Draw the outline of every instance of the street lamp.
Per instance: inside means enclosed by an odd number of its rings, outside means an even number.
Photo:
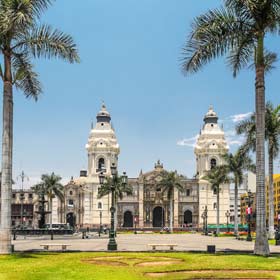
[[[112,178],[111,195],[112,199],[111,200],[111,205],[110,209],[111,217],[111,225],[109,233],[109,237],[108,250],[113,251],[117,250],[117,244],[115,238],[115,231],[114,227],[115,223],[115,219],[114,218],[116,209],[115,206],[115,193],[118,176],[117,169],[115,163],[112,163],[111,168],[110,166]],[[105,177],[103,172],[99,172],[99,179],[100,185],[103,185],[105,181]],[[121,176],[121,180],[122,184],[126,185],[128,181],[128,177],[124,171],[122,178]]]
[[[201,216],[201,217],[203,220],[203,234],[205,234],[205,212],[203,212]]]
[[[208,233],[208,225],[207,221],[208,215],[208,210],[206,205],[205,208],[204,212],[205,222],[205,234],[207,237]]]
[[[248,192],[248,206],[246,212],[247,216],[248,232],[246,240],[248,241],[252,241],[251,232],[251,221],[252,209],[251,205],[252,201],[251,202],[252,196],[252,194],[250,190]]]
[[[101,234],[102,222],[102,213],[101,209],[99,213],[100,223],[99,236],[99,238]]]
[[[230,213],[228,209],[225,214],[225,215],[227,219],[227,232],[229,232],[229,221]]]

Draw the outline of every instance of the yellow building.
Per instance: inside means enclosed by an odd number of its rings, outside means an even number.
[[[278,213],[278,209],[280,212],[280,174],[274,174],[273,177],[274,195],[274,221],[276,226],[278,224],[277,217]],[[269,210],[268,208],[269,190],[269,180],[267,176],[266,181],[266,216],[268,217]]]

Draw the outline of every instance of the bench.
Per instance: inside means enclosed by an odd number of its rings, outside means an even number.
[[[70,246],[72,245],[64,244],[42,244],[39,246],[41,246],[44,248],[42,249],[49,250],[50,247],[61,247],[62,250],[65,251],[69,245]]]
[[[152,250],[156,250],[156,247],[168,247],[171,249],[169,250],[174,250],[174,247],[179,245],[176,244],[149,244],[147,245],[152,247]]]

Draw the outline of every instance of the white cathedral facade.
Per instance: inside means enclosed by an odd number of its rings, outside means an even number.
[[[96,125],[91,130],[86,147],[88,158],[88,170],[80,172],[80,178],[72,179],[65,187],[64,200],[60,201],[55,197],[52,212],[53,223],[67,223],[74,227],[97,227],[110,224],[110,210],[111,200],[110,195],[98,199],[99,175],[101,169],[105,170],[105,175],[110,176],[110,167],[113,162],[117,167],[120,149],[115,132],[111,124],[111,117],[104,104],[96,118]],[[221,156],[229,150],[226,142],[224,132],[218,123],[218,117],[211,106],[204,118],[204,124],[196,143],[194,151],[196,158],[197,175],[193,178],[182,177],[181,182],[184,187],[184,191],[175,191],[173,205],[174,213],[174,228],[187,226],[202,227],[202,214],[206,206],[208,211],[208,224],[216,224],[217,197],[208,182],[203,178],[212,167],[223,163]],[[137,178],[129,178],[128,182],[133,188],[133,194],[122,199],[117,202],[117,227],[122,228],[129,228],[135,225],[139,228],[157,228],[169,225],[169,202],[166,194],[157,186],[157,182],[161,180],[161,174],[164,169],[163,164],[158,161],[150,172],[141,172]],[[222,185],[220,193],[220,223],[227,223],[225,214],[229,207],[230,202],[229,193],[229,185]]]

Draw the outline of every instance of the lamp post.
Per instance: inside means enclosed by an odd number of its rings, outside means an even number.
[[[20,199],[21,203],[20,212],[20,226],[22,230],[24,226],[23,223],[24,223],[23,216],[23,203],[25,198],[24,197],[24,191],[23,187],[25,179],[29,180],[29,179],[24,172],[23,170],[20,175],[17,176],[17,180],[19,179],[21,180],[21,184]]]
[[[205,234],[205,212],[203,212],[201,216],[201,217],[203,220],[203,234]]]
[[[117,169],[116,165],[112,162],[111,169],[111,173],[113,180],[111,188],[111,206],[110,210],[111,216],[111,225],[109,233],[109,240],[108,247],[107,245],[108,250],[113,251],[117,250],[117,244],[115,238],[115,231],[114,227],[115,223],[115,219],[114,218],[116,209],[115,208],[115,193],[118,175],[117,173]],[[102,171],[101,173],[100,171],[99,178],[100,184],[103,185],[105,181],[105,176]],[[121,178],[122,184],[126,185],[128,180],[128,178],[125,172],[124,172],[122,177]]]
[[[134,219],[134,234],[137,234],[136,227],[137,220],[137,216],[135,214]]]
[[[230,213],[228,209],[225,214],[225,215],[227,219],[227,232],[229,232],[229,221]]]
[[[248,192],[248,206],[246,211],[247,217],[248,228],[248,232],[247,236],[246,241],[252,241],[251,232],[251,221],[252,209],[251,205],[252,201],[251,202],[252,194],[250,190]]]
[[[207,223],[208,215],[208,210],[206,205],[205,208],[204,212],[205,220],[205,234],[207,237],[208,233],[208,221]]]
[[[99,212],[100,223],[99,234],[99,238],[101,234],[102,224],[102,211]]]

